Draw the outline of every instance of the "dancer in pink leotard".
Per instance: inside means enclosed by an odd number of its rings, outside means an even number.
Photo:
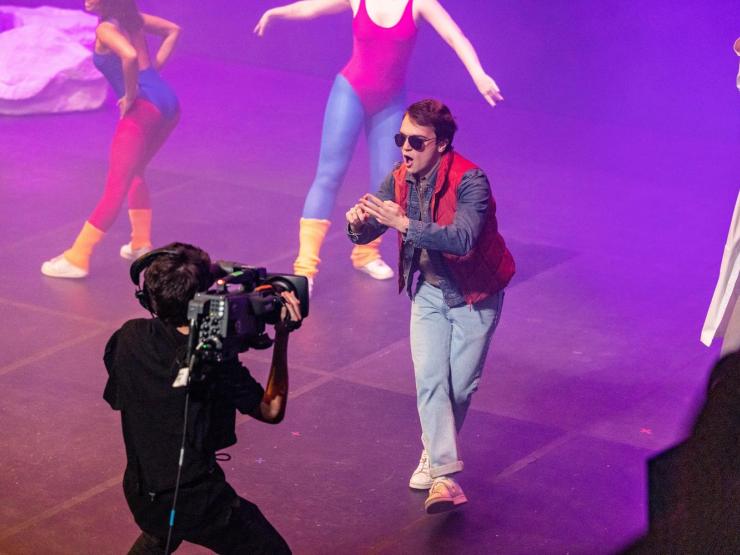
[[[387,27],[376,24],[367,12],[367,0],[360,0],[358,10],[353,20],[353,50],[351,58],[340,72],[350,85],[359,98],[367,114],[375,114],[392,102],[396,96],[403,91],[407,66],[415,44],[417,28],[413,12],[413,0],[408,1],[400,18],[394,25]]]
[[[406,104],[404,91],[406,70],[415,41],[418,21],[423,19],[428,22],[459,56],[481,94],[492,107],[502,99],[497,84],[483,69],[473,46],[437,0],[305,0],[270,9],[263,14],[254,30],[260,37],[274,19],[307,19],[353,9],[353,50],[351,59],[335,79],[326,107],[317,172],[306,198],[300,225],[300,248],[294,266],[295,273],[309,277],[311,286],[318,269],[320,248],[330,224],[329,220],[339,188],[350,163],[355,144],[361,130],[365,128],[370,156],[371,191],[377,189],[389,167],[397,160],[398,154],[393,138],[400,125]],[[393,270],[379,257],[379,240],[367,245],[355,245],[351,256],[354,267],[376,279],[393,278]]]

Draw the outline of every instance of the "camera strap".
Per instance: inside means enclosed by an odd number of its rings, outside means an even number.
[[[178,466],[173,497],[172,506],[169,518],[167,539],[165,549],[165,555],[169,555],[175,521],[177,500],[181,482],[184,459],[187,434],[190,399],[191,390],[187,386],[184,404],[182,437],[181,444],[179,453]],[[198,361],[198,356],[196,352],[190,354],[189,366],[186,369],[189,375]]]

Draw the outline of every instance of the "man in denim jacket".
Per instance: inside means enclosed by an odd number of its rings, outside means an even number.
[[[409,482],[410,488],[430,491],[424,507],[428,513],[447,511],[468,501],[452,475],[463,470],[457,439],[473,394],[477,388],[491,338],[500,317],[504,289],[514,273],[514,261],[497,229],[494,201],[486,175],[473,164],[452,150],[452,142],[457,126],[448,108],[437,100],[428,99],[412,104],[407,110],[394,142],[400,147],[403,160],[384,181],[377,195],[366,194],[346,214],[349,236],[354,243],[365,244],[391,228],[397,229],[399,238],[399,292],[405,289],[412,300],[410,337],[417,391],[417,406],[421,421],[423,449],[420,461]]]

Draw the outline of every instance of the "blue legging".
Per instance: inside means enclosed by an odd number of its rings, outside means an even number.
[[[303,211],[303,218],[329,219],[334,207],[336,196],[349,166],[360,131],[364,123],[370,158],[371,191],[375,192],[380,187],[382,179],[390,172],[395,162],[399,161],[399,151],[394,142],[394,134],[398,132],[405,109],[405,95],[401,93],[391,100],[385,108],[371,115],[367,115],[359,98],[347,80],[341,75],[337,75],[330,93],[325,112],[317,172],[306,198]]]

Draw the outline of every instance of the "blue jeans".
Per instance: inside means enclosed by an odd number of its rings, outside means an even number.
[[[357,94],[347,80],[341,75],[337,75],[330,93],[324,117],[318,166],[316,175],[305,200],[302,217],[306,218],[329,219],[334,207],[336,196],[350,164],[357,140],[364,124],[370,159],[370,192],[377,191],[384,177],[392,170],[394,163],[400,161],[400,152],[394,141],[394,135],[399,131],[405,108],[405,94],[400,94],[383,109],[372,115],[367,115]]]
[[[462,471],[463,463],[459,456],[458,435],[466,415],[473,394],[477,389],[491,339],[500,317],[504,295],[501,291],[472,306],[462,305],[451,308],[446,305],[441,290],[423,282],[412,299],[410,334],[411,351],[414,365],[417,394],[417,404],[422,430],[422,440],[429,457],[432,477],[438,477]]]

